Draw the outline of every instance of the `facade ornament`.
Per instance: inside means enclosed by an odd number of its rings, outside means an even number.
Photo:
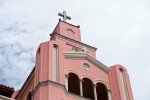
[[[88,65],[90,64],[84,63],[83,63],[82,67],[86,70],[90,70],[92,68]]]
[[[83,51],[86,53],[88,53],[88,51],[86,47],[83,47]]]

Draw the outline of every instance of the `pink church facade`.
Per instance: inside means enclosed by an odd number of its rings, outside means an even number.
[[[88,45],[81,42],[81,36],[79,27],[60,20],[59,21],[51,36],[50,40],[46,42],[40,44],[37,50],[36,55],[36,59],[35,66],[24,84],[20,90],[13,93],[12,98],[15,98],[17,100],[134,100],[133,97],[129,77],[126,68],[121,65],[116,65],[109,67],[103,64],[103,63],[96,59],[96,53],[97,48]]]

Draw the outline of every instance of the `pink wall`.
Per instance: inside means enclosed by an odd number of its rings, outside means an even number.
[[[95,85],[98,81],[99,82],[103,83],[106,87],[112,91],[112,96],[113,100],[123,100],[123,96],[120,78],[119,73],[119,68],[120,68],[124,69],[127,86],[129,94],[130,100],[133,100],[133,97],[130,84],[129,77],[126,70],[123,66],[119,65],[117,65],[110,67],[110,71],[111,72],[107,73],[100,69],[92,63],[89,61],[85,59],[65,59],[64,56],[64,52],[69,52],[71,51],[71,47],[74,46],[81,49],[84,48],[80,45],[79,45],[63,40],[59,38],[55,38],[54,40],[51,40],[47,42],[41,43],[39,47],[41,52],[41,56],[40,73],[40,82],[48,80],[53,80],[53,46],[54,44],[58,46],[59,50],[59,83],[65,85],[65,74],[70,74],[68,73],[72,72],[78,75],[80,79],[87,78],[91,79]],[[50,85],[41,86],[37,92],[34,97],[34,100],[78,100],[68,95],[67,94],[64,88],[57,87],[49,84]],[[76,34],[76,39],[80,42],[81,42],[80,29],[72,25],[60,21],[56,27],[55,31],[59,34],[66,36],[65,31],[65,29],[69,28],[74,30]],[[36,56],[35,74],[34,83],[34,87],[36,87],[37,75],[37,53]],[[91,69],[91,70],[88,71],[83,68],[82,65],[83,63],[87,63],[90,65]],[[95,51],[93,51],[89,49],[88,51],[90,51],[87,53],[95,58],[96,58],[96,56]],[[70,37],[68,38],[73,38],[73,36],[71,35],[66,35]]]
[[[130,83],[129,77],[126,69],[121,65],[115,65],[110,67],[111,69],[109,73],[109,78],[111,87],[112,95],[113,100],[124,100],[123,89],[122,91],[122,86],[120,78],[119,69],[122,68],[124,72],[125,78],[126,79],[125,82],[126,80],[127,89],[129,97],[130,100],[134,100],[133,97],[133,96]]]
[[[81,40],[80,29],[70,24],[62,22],[63,21],[60,21],[58,27],[56,28],[56,32],[59,34],[63,35],[67,37],[66,30],[67,29],[71,29],[75,32],[76,36],[76,40],[80,42],[81,42]],[[71,38],[73,37],[68,37]],[[70,35],[69,34],[69,36],[70,36]]]
[[[109,81],[108,74],[100,69],[90,62],[84,59],[65,59],[65,66],[64,64],[65,70],[65,74],[67,74],[71,72],[76,73],[74,74],[79,73],[76,75],[78,75],[80,79],[87,78],[91,79],[95,85],[97,82],[103,82],[108,85],[105,87],[109,87]],[[88,63],[90,65],[91,69],[89,71],[84,69],[82,66],[83,63]]]

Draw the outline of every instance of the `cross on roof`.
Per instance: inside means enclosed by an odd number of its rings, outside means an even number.
[[[66,11],[63,11],[63,13],[58,13],[59,16],[63,17],[63,21],[66,22],[66,18],[67,19],[71,20],[71,17],[66,15]]]
[[[86,47],[83,47],[83,51],[86,53],[88,53],[88,51]]]

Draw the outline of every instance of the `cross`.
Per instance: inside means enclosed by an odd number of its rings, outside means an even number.
[[[66,18],[67,19],[71,20],[71,17],[66,15],[66,11],[63,11],[63,13],[58,13],[59,16],[63,17],[63,21],[66,22]]]
[[[88,51],[86,47],[84,47],[83,50],[86,54]]]

